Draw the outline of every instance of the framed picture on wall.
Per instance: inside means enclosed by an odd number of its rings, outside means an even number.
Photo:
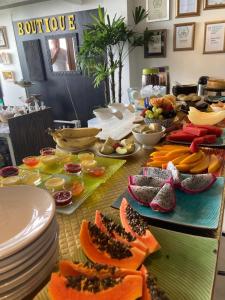
[[[148,12],[147,22],[153,22],[169,20],[170,14],[170,1],[168,0],[146,0],[146,8],[149,13]]]
[[[225,0],[204,0],[204,8],[205,10],[210,9],[216,9],[225,8]]]
[[[162,29],[150,30],[146,29],[144,34],[144,38],[145,42],[144,43],[144,56],[145,58],[156,57],[166,57],[166,43],[167,31],[166,29]]]
[[[12,71],[2,71],[2,73],[4,80],[9,81],[14,81],[15,79],[14,72]]]
[[[8,47],[8,40],[7,36],[6,27],[0,27],[0,49],[7,49]]]
[[[174,32],[173,43],[174,51],[183,51],[194,50],[195,32],[195,23],[193,22],[191,23],[187,23],[175,24],[174,27]]]
[[[223,21],[209,22],[205,23],[204,43],[204,47],[203,52],[205,54],[224,53],[225,51],[225,20]]]
[[[199,16],[200,14],[200,0],[176,0],[176,18],[188,17],[195,16]]]

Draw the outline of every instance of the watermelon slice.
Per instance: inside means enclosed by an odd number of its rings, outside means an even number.
[[[187,133],[183,132],[179,133],[175,133],[175,134],[173,133],[169,135],[166,139],[168,140],[166,141],[179,141],[192,142],[197,136]]]
[[[205,135],[204,137],[200,137],[196,138],[192,141],[192,143],[190,147],[190,151],[193,153],[197,152],[199,149],[198,145],[199,146],[201,144],[211,144],[216,142],[216,135]]]
[[[207,135],[208,131],[208,130],[204,128],[193,127],[185,126],[184,124],[183,131],[186,133],[192,134],[198,136],[203,136]]]
[[[189,123],[185,125],[187,126],[185,127],[198,128],[207,129],[208,133],[208,134],[212,134],[218,136],[216,137],[220,137],[222,135],[223,131],[222,129],[212,125],[194,125],[190,123]]]

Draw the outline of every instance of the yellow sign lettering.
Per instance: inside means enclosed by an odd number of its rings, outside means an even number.
[[[26,23],[25,21],[24,28],[25,26],[25,31],[27,34],[31,34],[31,26],[29,21],[27,21]]]
[[[18,30],[18,35],[24,35],[23,23],[22,22],[18,22],[17,24]]]
[[[58,29],[58,23],[56,18],[54,17],[53,17],[50,19],[51,31],[57,31]]]
[[[35,20],[31,20],[30,22],[32,34],[36,34],[37,33],[37,29]]]
[[[65,20],[65,16],[60,16],[58,17],[59,21],[59,26],[62,31],[65,31],[66,27]]]
[[[46,30],[44,31],[47,33],[51,32],[49,25],[49,18],[44,18],[45,26]]]
[[[70,30],[75,30],[76,29],[75,22],[75,16],[73,15],[68,15],[69,29]]]
[[[43,33],[43,26],[42,28],[43,24],[43,20],[41,19],[36,19],[36,24],[38,29],[38,33]]]

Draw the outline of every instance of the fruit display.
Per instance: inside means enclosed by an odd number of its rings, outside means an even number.
[[[81,246],[86,256],[92,261],[96,263],[100,263],[112,265],[119,267],[130,269],[137,269],[142,263],[146,257],[146,253],[138,248],[134,247],[131,247],[126,244],[116,240],[111,237],[102,231],[94,224],[85,220],[84,219],[81,226],[80,235],[80,240]]]
[[[198,151],[199,149],[199,145],[204,144],[212,144],[216,143],[218,137],[222,136],[223,131],[222,129],[211,125],[194,125],[190,123],[188,123],[183,126],[183,129],[174,131],[169,134],[166,139],[171,142],[191,142],[191,144],[190,149],[193,153]]]
[[[135,150],[135,146],[134,142],[129,140],[130,139],[124,139],[120,141],[116,140],[113,139],[109,137],[101,147],[100,149],[100,153],[105,155],[109,155],[115,153],[122,155],[128,154],[132,154]]]
[[[141,114],[143,117],[148,119],[155,120],[161,120],[173,118],[176,116],[176,97],[175,97],[171,95],[169,95],[159,98],[154,98],[150,99],[149,104],[146,108]]]
[[[223,161],[222,157],[212,154],[206,154],[204,151],[200,150],[194,153],[191,152],[189,147],[185,146],[177,145],[164,145],[160,146],[156,146],[155,149],[157,150],[151,153],[149,159],[146,164],[147,167],[152,167],[165,169],[170,161],[175,165],[178,170],[185,173],[189,173],[196,174],[206,172],[217,172],[221,168]]]
[[[99,139],[95,136],[101,131],[101,129],[95,128],[62,128],[64,129],[50,130],[49,132],[52,136],[57,145],[61,148],[67,150],[71,150],[73,151],[85,149],[90,147],[94,145],[98,140]]]
[[[197,109],[191,106],[188,114],[188,118],[192,124],[193,123],[195,125],[214,125],[224,120],[225,118],[225,111],[213,112],[202,112]]]

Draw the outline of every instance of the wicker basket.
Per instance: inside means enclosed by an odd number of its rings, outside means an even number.
[[[154,119],[144,118],[144,120],[145,124],[149,125],[153,123],[157,123],[166,128],[170,127],[172,124],[174,120],[174,118],[164,119],[162,120],[158,119]]]

